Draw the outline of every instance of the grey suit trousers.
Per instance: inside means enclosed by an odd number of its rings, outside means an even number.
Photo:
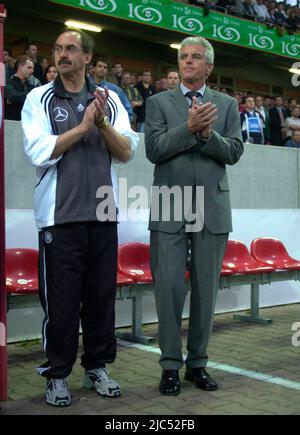
[[[185,277],[188,237],[191,241],[192,260],[191,267],[191,295],[186,365],[191,368],[200,367],[205,367],[207,363],[207,348],[212,330],[213,320],[222,262],[229,234],[212,234],[205,228],[200,232],[186,233],[184,227],[174,235],[158,231],[151,231],[151,269],[154,281],[156,302],[159,324],[159,343],[162,354],[160,360],[160,364],[163,369],[180,369],[184,363],[182,354],[181,331],[181,322],[184,305],[187,293]]]

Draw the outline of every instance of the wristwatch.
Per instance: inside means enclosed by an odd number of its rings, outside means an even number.
[[[108,126],[110,125],[110,121],[108,116],[106,114],[102,119],[100,123],[101,126]]]

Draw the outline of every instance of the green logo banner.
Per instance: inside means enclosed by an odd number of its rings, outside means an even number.
[[[184,33],[191,35],[197,35],[214,40],[278,55],[295,59],[300,58],[300,35],[288,35],[286,31],[283,36],[279,36],[276,29],[269,29],[264,25],[212,11],[207,15],[203,17],[203,9],[179,3],[169,0],[49,0],[49,1],[67,6],[83,9],[94,13],[103,14],[122,19],[148,25],[172,31]]]

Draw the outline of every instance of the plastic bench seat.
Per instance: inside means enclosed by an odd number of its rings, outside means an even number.
[[[6,290],[7,294],[33,294],[38,293],[38,251],[31,249],[16,249],[6,249]]]
[[[151,272],[150,267],[150,246],[146,244],[140,243],[125,243],[127,244],[120,245],[118,249],[118,272],[128,277],[133,279],[137,283],[152,283],[153,281]]]
[[[221,273],[221,277],[230,276],[234,275],[234,271],[231,269],[227,268],[223,268],[223,267],[222,265]]]
[[[256,260],[272,266],[279,270],[300,270],[300,262],[292,258],[288,253],[284,245],[280,240],[272,238],[258,238],[253,240],[251,246],[251,254]]]
[[[152,284],[153,281],[150,269],[150,246],[142,243],[126,243],[118,247],[118,273],[132,280],[133,284],[130,289],[130,298],[132,301],[132,330],[130,333],[122,332],[117,333],[118,338],[144,344],[148,344],[154,341],[153,337],[144,336],[142,329],[143,321],[143,290],[144,286],[137,284]],[[151,285],[147,286],[147,288],[153,287]]]
[[[223,268],[231,270],[236,274],[255,274],[268,273],[274,271],[275,267],[271,265],[267,265],[256,260],[251,256],[246,246],[242,242],[234,240],[229,240],[226,248],[225,255],[223,261]]]
[[[118,272],[117,275],[117,286],[119,287],[132,285],[134,282],[135,281],[131,278],[127,277],[122,274]]]

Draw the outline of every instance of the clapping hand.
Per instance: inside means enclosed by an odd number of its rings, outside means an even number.
[[[196,97],[193,97],[192,106],[189,111],[188,122],[189,127],[193,133],[200,133],[203,138],[208,138],[211,132],[213,123],[217,118],[217,109],[216,105],[215,105],[210,102],[203,104],[198,105]]]

